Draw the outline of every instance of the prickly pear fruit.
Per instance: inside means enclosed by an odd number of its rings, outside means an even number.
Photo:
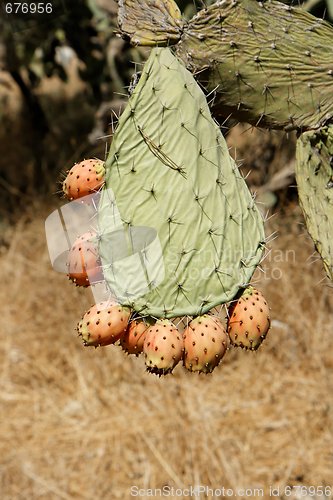
[[[88,159],[75,164],[68,172],[63,184],[63,190],[65,197],[71,201],[75,200],[93,193],[99,190],[103,185],[105,181],[105,169],[103,160],[93,159]]]
[[[192,320],[184,331],[184,356],[183,360],[185,368],[192,372],[206,373],[210,373],[219,363],[227,350],[229,346],[229,339],[224,327],[219,319],[205,314]]]
[[[238,300],[231,304],[228,310],[228,321],[227,330],[232,344],[250,350],[256,350],[265,338],[270,327],[270,319],[269,308],[265,299],[261,293],[250,285],[243,293]]]
[[[183,354],[184,344],[183,337],[176,327],[170,320],[165,319],[161,319],[148,329],[144,343],[143,349],[147,371],[159,375],[165,375],[171,372],[181,359]]]
[[[82,338],[85,346],[104,346],[116,343],[125,333],[128,325],[131,312],[128,307],[124,307],[113,301],[106,301],[94,305],[85,313],[78,325],[78,333]]]
[[[149,325],[145,321],[141,320],[133,320],[129,325],[126,331],[124,336],[120,340],[120,344],[124,351],[129,354],[133,354],[138,355],[143,352],[143,346],[146,335]]]
[[[92,231],[90,231],[85,233],[75,241],[72,247],[69,251],[67,262],[68,272],[68,277],[78,286],[82,286],[86,287],[103,279],[103,275],[101,266],[101,262],[98,254],[97,235]]]

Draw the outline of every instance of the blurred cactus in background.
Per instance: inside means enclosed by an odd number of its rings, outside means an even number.
[[[303,211],[309,232],[315,244],[316,249],[320,254],[327,274],[333,281],[333,170],[332,166],[333,160],[333,124],[320,129],[319,131],[313,131],[302,134],[297,142],[297,151],[296,176],[300,203]]]
[[[3,198],[14,200],[15,206],[20,204],[23,193],[32,194],[37,190],[48,190],[53,183],[55,172],[73,163],[76,158],[93,154],[104,156],[105,143],[96,139],[106,134],[111,120],[111,108],[118,112],[126,96],[126,89],[135,70],[135,62],[141,62],[144,58],[140,50],[129,46],[126,42],[115,36],[117,25],[117,5],[115,1],[91,0],[73,1],[69,4],[60,0],[53,0],[53,15],[18,16],[6,15],[1,5],[0,22],[0,189]],[[16,145],[8,150],[8,142]]]

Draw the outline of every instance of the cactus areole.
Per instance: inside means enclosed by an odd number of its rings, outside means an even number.
[[[219,128],[211,117],[205,96],[190,73],[168,48],[157,48],[152,50],[141,77],[119,121],[106,163],[106,182],[102,192],[98,210],[100,232],[99,251],[106,283],[119,302],[132,308],[140,314],[161,318],[203,314],[217,305],[232,300],[240,288],[248,283],[261,258],[265,239],[262,218],[241,174],[228,152],[228,148]]]

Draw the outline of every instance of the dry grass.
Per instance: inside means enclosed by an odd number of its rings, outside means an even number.
[[[1,278],[1,343],[0,402],[2,410],[0,456],[0,499],[129,499],[131,484],[146,488],[200,484],[215,487],[263,487],[267,499],[269,486],[292,484],[333,485],[333,437],[332,433],[333,391],[333,294],[326,282],[319,283],[323,275],[320,262],[311,262],[312,244],[298,224],[300,215],[291,214],[279,236],[272,244],[272,252],[265,265],[266,273],[259,283],[272,307],[273,327],[263,347],[255,354],[231,349],[224,363],[210,376],[197,376],[186,373],[179,366],[172,376],[161,379],[145,373],[143,360],[124,356],[119,347],[92,349],[83,347],[74,332],[75,324],[89,303],[88,294],[70,285],[63,276],[51,270],[45,245],[43,221],[52,208],[35,205],[34,213],[24,217],[5,235],[10,245],[0,253]]]

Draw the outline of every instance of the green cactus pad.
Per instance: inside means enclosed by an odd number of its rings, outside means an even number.
[[[119,121],[106,164],[106,183],[99,206],[100,252],[107,284],[121,302],[132,307],[143,315],[172,318],[178,316],[203,314],[216,305],[230,301],[242,286],[247,284],[262,256],[265,237],[262,218],[245,183],[229,153],[221,131],[212,118],[204,95],[192,76],[168,48],[152,50],[141,77]]]
[[[295,129],[303,131],[320,127],[330,122],[333,116],[333,52],[332,48],[333,26],[299,8],[275,1],[239,0],[218,1],[200,11],[188,22],[173,13],[173,0],[139,0],[122,0],[119,9],[119,21],[122,34],[134,43],[154,46],[174,44],[177,55],[211,95],[211,108],[214,117],[222,121],[232,114],[233,118],[261,127],[290,130]]]
[[[180,38],[183,24],[180,11],[174,0],[155,0],[151,3],[146,0],[119,0],[118,24],[121,31],[134,45],[163,46],[168,46],[172,43],[177,43]]]
[[[199,79],[209,92],[216,88],[212,111],[215,117],[232,115],[236,119],[254,124],[256,126],[289,130],[317,128],[327,123],[333,117],[333,53],[332,48],[333,30],[332,26],[299,8],[273,1],[260,2],[255,0],[226,0],[215,4],[199,12],[184,29],[184,33],[177,48],[177,54],[191,71],[198,74]]]
[[[319,131],[311,132],[307,132],[301,135],[297,142],[296,180],[297,180],[299,199],[305,218],[308,230],[323,261],[327,273],[331,280],[333,280],[333,169],[332,165],[333,151],[333,124],[323,128]]]

